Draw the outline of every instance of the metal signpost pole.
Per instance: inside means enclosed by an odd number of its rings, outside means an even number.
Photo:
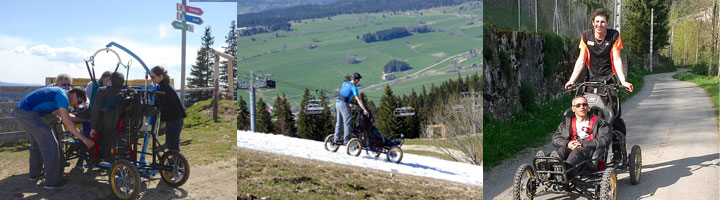
[[[182,43],[181,50],[181,97],[180,99],[183,106],[185,106],[185,85],[186,80],[185,75],[185,71],[186,47],[186,31],[184,28],[182,31],[182,40],[181,45]],[[188,0],[183,0],[182,2],[182,6],[186,6],[186,1]],[[183,17],[182,22],[183,24],[187,24],[186,23]],[[184,15],[185,14],[184,9],[181,11]]]

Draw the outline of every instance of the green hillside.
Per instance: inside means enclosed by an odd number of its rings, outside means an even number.
[[[418,11],[341,15],[328,18],[305,20],[291,23],[294,31],[282,31],[238,38],[238,74],[246,74],[251,70],[273,74],[272,79],[278,81],[276,89],[258,89],[256,94],[266,100],[273,99],[277,95],[285,92],[293,106],[297,106],[304,88],[325,90],[332,97],[343,79],[343,75],[358,72],[364,75],[360,87],[382,83],[383,66],[389,61],[395,59],[407,62],[413,69],[395,74],[400,78],[426,68],[437,62],[459,54],[464,54],[448,60],[429,69],[411,81],[395,81],[391,86],[397,94],[409,93],[411,87],[420,92],[421,84],[427,84],[428,89],[431,82],[438,84],[443,81],[457,76],[457,68],[461,66],[462,72],[481,70],[481,57],[479,51],[482,44],[482,23],[481,19],[482,7],[469,5],[476,2],[469,2],[458,6],[444,7]],[[402,27],[413,26],[419,24],[428,25],[437,31],[428,33],[415,33],[411,36],[382,42],[366,43],[355,37],[393,27]],[[350,54],[357,56],[361,63],[351,64],[346,60]],[[475,48],[477,56],[470,58],[462,58]],[[380,91],[368,91],[369,95],[379,97]],[[247,89],[240,92],[244,99],[248,99]],[[307,44],[316,44],[318,48],[308,49]],[[476,68],[468,69],[472,64],[476,64]],[[459,58],[462,62],[452,61]]]

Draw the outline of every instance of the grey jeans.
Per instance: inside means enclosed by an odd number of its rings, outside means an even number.
[[[25,110],[17,107],[13,112],[13,115],[25,130],[27,134],[30,143],[29,170],[30,177],[35,177],[40,175],[44,164],[45,178],[45,186],[57,185],[61,179],[61,173],[59,165],[59,146],[54,134],[52,132],[50,127],[44,122],[39,114],[35,112]]]
[[[340,129],[343,128],[344,135],[343,140],[346,144],[350,139],[350,133],[351,115],[350,108],[348,104],[343,102],[336,102],[335,106],[336,108],[336,121],[335,128],[334,137],[336,141],[341,141],[339,140],[340,136]]]

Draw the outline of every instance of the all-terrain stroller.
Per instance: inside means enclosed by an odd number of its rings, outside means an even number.
[[[157,139],[161,116],[158,107],[150,101],[163,93],[158,91],[142,91],[138,89],[127,88],[121,91],[122,99],[117,107],[115,125],[118,129],[118,134],[113,137],[114,139],[111,143],[111,157],[106,160],[110,163],[87,167],[99,167],[108,169],[109,182],[113,192],[119,199],[134,199],[140,192],[141,186],[140,177],[151,177],[160,173],[163,181],[174,188],[182,185],[189,179],[189,164],[186,158],[179,152],[167,149],[159,143]],[[93,150],[88,150],[80,140],[71,136],[65,140],[65,159],[72,159],[82,157],[88,160],[97,160],[93,156]],[[138,149],[139,141],[142,136],[142,147]],[[146,160],[146,155],[152,156],[151,160]],[[152,150],[148,151],[148,146],[152,144]]]
[[[402,160],[403,156],[402,146],[404,141],[402,133],[399,139],[391,140],[384,137],[373,124],[374,121],[372,115],[367,116],[363,114],[363,112],[356,107],[353,111],[353,123],[351,131],[350,131],[352,139],[347,143],[347,155],[359,156],[362,150],[366,150],[366,154],[378,157],[381,153],[385,153],[387,156],[387,160],[398,163]],[[334,142],[334,135],[330,134],[325,139],[325,149],[329,151],[335,152],[339,149],[339,145]]]
[[[617,184],[616,169],[627,168],[629,172],[632,185],[639,184],[642,165],[641,152],[640,146],[634,145],[629,156],[627,156],[625,135],[613,125],[620,109],[618,104],[612,104],[619,101],[619,97],[610,95],[611,90],[617,91],[619,86],[609,85],[598,82],[586,82],[580,84],[575,88],[576,96],[582,95],[586,98],[590,107],[589,115],[596,115],[609,123],[611,128],[612,144],[605,149],[596,149],[592,154],[591,159],[584,161],[577,165],[567,167],[559,157],[554,155],[537,155],[533,160],[533,164],[523,164],[517,170],[513,178],[513,199],[532,199],[540,185],[545,185],[545,191],[551,189],[556,191],[575,192],[589,196],[594,199],[617,199]],[[564,112],[564,117],[570,117],[574,116],[573,112],[569,109]]]
[[[118,64],[115,71],[121,66],[127,68],[126,74],[129,74],[129,63],[126,65],[121,62],[118,54],[109,47],[114,46],[126,52],[141,63],[145,70],[146,78],[145,88],[128,88],[122,89],[115,95],[120,97],[112,122],[117,132],[110,137],[110,156],[104,158],[108,163],[99,163],[92,149],[87,149],[85,145],[78,139],[66,132],[66,136],[71,137],[64,140],[64,155],[66,160],[77,158],[83,158],[97,164],[92,164],[85,167],[99,167],[108,170],[108,181],[116,197],[122,199],[132,199],[137,197],[140,192],[141,186],[140,177],[151,177],[160,173],[162,180],[172,187],[178,187],[182,185],[188,180],[190,173],[189,163],[182,153],[168,149],[160,144],[157,138],[161,122],[161,113],[155,99],[164,94],[164,92],[148,90],[147,77],[151,72],[141,59],[126,48],[112,41],[104,48],[99,50],[85,62],[92,81],[96,82],[94,70],[94,56],[101,52],[113,53],[118,59]],[[151,159],[146,159],[146,155],[151,156]],[[91,69],[89,62],[93,65]],[[97,104],[95,109],[99,109]]]

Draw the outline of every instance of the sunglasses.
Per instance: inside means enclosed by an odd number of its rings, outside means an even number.
[[[578,108],[583,107],[587,107],[590,105],[587,103],[577,103],[579,104],[575,104],[574,107]]]
[[[65,83],[64,84],[60,84],[60,86],[65,87],[69,87],[73,85]]]

